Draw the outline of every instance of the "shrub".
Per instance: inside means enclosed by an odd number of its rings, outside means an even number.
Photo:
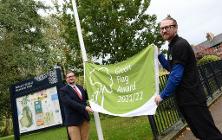
[[[215,55],[205,55],[205,56],[201,58],[201,59],[197,61],[197,64],[198,66],[201,65],[211,62],[220,60],[220,57],[219,57]]]

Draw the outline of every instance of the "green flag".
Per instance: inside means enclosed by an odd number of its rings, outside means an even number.
[[[85,82],[89,97],[90,105],[94,111],[116,116],[120,116],[125,117],[145,115],[150,115],[154,114],[157,107],[154,101],[154,97],[159,93],[159,75],[157,57],[157,47],[153,45],[149,45],[149,46],[134,56],[124,61],[115,64],[107,65],[98,65],[86,62],[85,66],[86,70]]]

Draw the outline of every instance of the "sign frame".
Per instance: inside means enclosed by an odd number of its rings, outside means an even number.
[[[52,128],[59,127],[63,126],[64,116],[64,114],[60,98],[58,91],[64,84],[63,83],[62,72],[61,68],[57,68],[55,69],[50,71],[44,74],[42,74],[33,78],[22,81],[19,82],[12,85],[11,86],[10,88],[11,104],[13,116],[13,120],[14,138],[16,140],[20,140],[20,136],[22,135],[29,134],[34,132],[38,132],[44,130]],[[31,96],[38,93],[40,91],[46,90],[54,88],[55,87],[56,88],[58,101],[59,105],[58,107],[60,112],[59,117],[61,117],[61,124],[60,122],[54,125],[44,127],[37,129],[32,130],[25,132],[20,133],[19,122],[18,113],[18,109],[17,102],[19,98],[27,96]]]

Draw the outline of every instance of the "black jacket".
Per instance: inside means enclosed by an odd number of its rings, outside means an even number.
[[[177,64],[181,64],[184,66],[184,70],[183,77],[181,83],[177,87],[175,93],[175,95],[178,105],[201,105],[201,104],[206,102],[206,97],[202,88],[200,81],[198,70],[196,63],[196,59],[194,53],[190,44],[184,39],[176,35],[170,43],[169,45],[168,54],[168,60],[170,64],[171,69],[173,65]]]
[[[64,107],[64,113],[65,117],[64,124],[67,126],[77,126],[79,125],[85,120],[89,121],[90,120],[88,112],[85,109],[86,105],[87,105],[86,101],[88,100],[88,96],[86,91],[84,90],[82,86],[78,85],[75,85],[78,87],[82,94],[82,101],[77,94],[70,85],[65,85],[65,86],[61,88],[59,92],[61,98],[63,109]]]

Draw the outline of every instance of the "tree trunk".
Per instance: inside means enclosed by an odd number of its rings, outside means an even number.
[[[12,127],[10,122],[11,120],[11,116],[7,114],[5,120],[5,127],[3,128],[2,135],[5,136],[6,136],[11,134]]]

